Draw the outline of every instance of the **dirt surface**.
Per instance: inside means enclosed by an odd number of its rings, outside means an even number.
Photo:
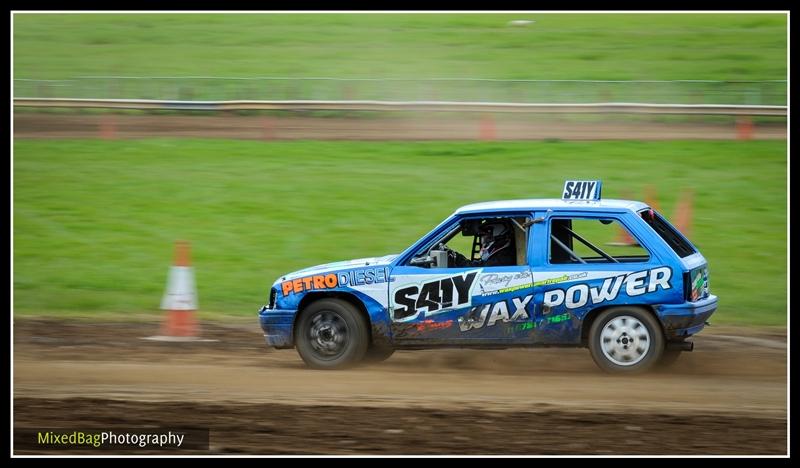
[[[295,350],[270,350],[264,346],[256,320],[222,324],[203,323],[202,337],[218,341],[190,343],[165,343],[141,339],[159,333],[159,323],[96,323],[85,321],[58,322],[41,319],[16,320],[14,326],[14,428],[99,428],[186,427],[210,429],[210,450],[196,453],[229,454],[787,454],[787,354],[785,329],[710,327],[694,338],[696,350],[681,357],[672,368],[639,376],[608,376],[597,370],[586,349],[441,350],[396,352],[388,361],[344,371],[317,371],[306,369]],[[17,454],[45,452],[17,450]]]
[[[459,119],[432,116],[423,118],[336,118],[220,116],[138,115],[101,115],[22,113],[14,114],[14,138],[135,138],[168,137],[220,138],[267,140],[291,140],[306,139],[329,140],[539,140],[550,139],[573,140],[693,140],[724,140],[745,137],[755,139],[787,139],[786,124],[766,124],[745,128],[730,124],[689,123],[660,123],[641,121],[614,121],[609,119],[599,122],[574,122],[555,117],[551,119],[539,118],[535,120],[507,115],[495,117],[475,116]]]

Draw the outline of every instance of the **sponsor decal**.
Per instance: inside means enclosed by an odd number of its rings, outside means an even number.
[[[691,280],[691,293],[690,300],[695,301],[708,296],[709,292],[708,286],[707,269],[703,268],[694,271],[694,276]]]
[[[592,287],[583,283],[576,284],[566,289],[552,289],[544,292],[544,304],[545,310],[564,304],[569,310],[583,307],[589,304],[594,305],[616,299],[622,289],[630,297],[638,296],[647,293],[656,292],[659,288],[666,290],[672,287],[669,282],[673,271],[668,267],[660,267],[652,269],[618,275],[606,278],[600,286]]]
[[[498,321],[507,322],[512,322],[522,320],[528,320],[529,316],[526,308],[532,299],[534,295],[529,295],[522,297],[515,297],[508,300],[502,300],[497,302],[474,307],[465,315],[458,318],[460,330],[464,332],[474,329],[478,329],[495,325]],[[508,312],[513,309],[513,314]]]
[[[528,279],[531,277],[531,273],[528,269],[524,271],[507,273],[492,273],[480,275],[479,284],[482,290],[498,289],[506,287],[513,281],[523,279]]]
[[[433,280],[419,285],[409,285],[395,290],[392,297],[394,301],[393,318],[398,319],[414,316],[421,312],[436,313],[452,308],[467,306],[471,303],[471,290],[479,270]]]
[[[575,274],[569,275],[565,274],[561,276],[557,277],[534,282],[533,285],[538,286],[554,284],[564,282],[572,281],[578,279],[586,278],[588,275],[587,271]]]
[[[453,325],[453,321],[447,320],[449,321],[438,322],[428,319],[415,324],[412,326],[418,331],[425,331],[442,329],[449,328]]]
[[[481,291],[481,296],[488,296],[516,291],[532,287],[533,285],[530,270],[507,273],[496,273],[484,274],[480,276],[478,284]]]
[[[550,317],[549,317],[544,321],[549,324],[554,323],[558,323],[563,322],[569,320],[571,316],[570,313],[565,313],[558,315]]]
[[[570,313],[564,313],[559,315],[548,317],[542,320],[539,326],[555,323],[560,323],[571,319]],[[515,329],[521,331],[530,330],[536,328],[537,324],[534,322],[525,322],[527,323],[520,324],[515,327]]]
[[[484,294],[485,296],[513,292],[533,287],[533,283],[527,283],[519,285],[501,289],[489,294]]]
[[[364,285],[387,282],[389,280],[388,269],[381,267],[374,268],[365,268],[342,272],[312,275],[282,282],[281,287],[284,296],[291,294],[297,294],[308,291],[329,289],[348,286],[353,287]]]

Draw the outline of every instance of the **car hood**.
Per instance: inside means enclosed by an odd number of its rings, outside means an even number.
[[[357,268],[367,266],[383,266],[387,265],[397,258],[399,254],[393,254],[380,257],[373,257],[341,261],[318,265],[288,273],[282,276],[278,281],[284,281],[315,274],[319,274],[347,269]]]

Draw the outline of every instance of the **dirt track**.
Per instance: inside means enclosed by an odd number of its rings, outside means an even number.
[[[17,112],[14,116],[14,138],[135,138],[168,137],[219,138],[269,140],[293,140],[304,139],[327,140],[539,140],[550,139],[573,140],[720,140],[736,139],[740,135],[735,125],[700,123],[661,123],[642,121],[616,121],[609,119],[593,122],[576,122],[557,118],[535,120],[518,116],[473,116],[457,119],[432,116],[424,118],[331,118],[216,116],[179,116],[50,114]],[[786,124],[757,125],[745,133],[754,139],[787,139]]]
[[[297,454],[301,453],[382,454],[786,454],[786,330],[711,327],[695,338],[695,351],[681,358],[671,370],[634,377],[613,377],[599,373],[584,349],[544,349],[496,351],[456,350],[398,352],[386,362],[345,371],[308,371],[294,350],[275,351],[264,348],[256,321],[225,325],[204,324],[203,336],[220,341],[199,343],[160,343],[140,339],[158,333],[158,324],[55,322],[27,319],[14,322],[14,418],[16,427],[148,427],[210,427],[211,453]]]

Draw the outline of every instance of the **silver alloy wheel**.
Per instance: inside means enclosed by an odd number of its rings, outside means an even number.
[[[335,357],[343,352],[348,336],[348,328],[344,319],[338,314],[334,312],[325,310],[321,312],[313,318],[309,332],[310,343],[313,349],[322,356],[329,357]]]
[[[601,349],[606,358],[615,364],[622,366],[631,366],[642,360],[647,354],[651,346],[650,335],[645,325],[634,317],[625,315],[615,317],[603,326],[601,333]]]

